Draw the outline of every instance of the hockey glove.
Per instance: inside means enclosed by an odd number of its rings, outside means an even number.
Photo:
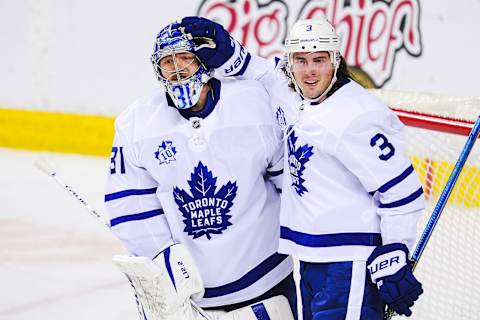
[[[410,309],[418,298],[423,292],[422,285],[414,276],[408,263],[408,249],[404,244],[398,243],[394,243],[378,247],[371,254],[367,261],[367,267],[373,283],[377,285],[380,297],[392,310],[401,315],[410,316],[412,313]]]
[[[200,273],[188,249],[182,244],[174,244],[163,251],[153,260],[146,257],[115,256],[113,262],[127,277],[135,291],[141,319],[170,320],[202,320],[206,318],[200,314],[200,309],[192,304],[192,299],[198,299],[204,296],[204,288]]]
[[[205,18],[195,17],[184,17],[181,22],[181,27],[184,27],[184,32],[191,35],[193,41],[197,44],[196,53],[197,55],[207,68],[217,68],[224,64],[234,53],[234,41],[230,36],[223,26],[215,22]]]
[[[188,35],[196,45],[195,53],[206,67],[216,69],[223,76],[234,76],[240,73],[247,59],[248,54],[240,43],[232,38],[228,32],[222,25],[211,20],[204,18],[192,16],[183,18],[180,23],[184,33]]]

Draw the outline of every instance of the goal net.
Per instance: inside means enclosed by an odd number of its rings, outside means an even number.
[[[414,306],[411,319],[478,319],[480,315],[480,141],[477,141],[458,179],[455,187],[418,264],[415,273],[423,284],[424,293]],[[407,126],[407,151],[422,181],[428,206],[419,222],[419,238],[433,210],[466,141],[473,123],[480,114],[480,98],[456,98],[427,94],[419,94],[378,90],[373,90],[374,93],[392,108]],[[400,319],[400,315],[393,318]]]

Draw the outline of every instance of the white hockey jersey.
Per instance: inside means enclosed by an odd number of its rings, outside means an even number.
[[[169,106],[164,90],[159,90],[150,96],[136,102],[118,117],[115,124],[115,138],[113,146],[110,172],[105,199],[113,231],[133,254],[153,258],[167,246],[175,242],[183,243],[188,247],[201,273],[205,288],[205,296],[198,302],[201,307],[221,306],[245,301],[265,293],[292,272],[292,258],[277,253],[279,234],[279,192],[283,168],[281,133],[269,108],[268,95],[257,81],[241,81],[211,79],[212,89],[207,106],[202,110],[204,117],[183,117],[176,108]]]
[[[302,261],[323,262],[366,260],[376,246],[396,242],[404,243],[412,250],[416,237],[416,225],[424,205],[423,191],[418,177],[405,153],[404,126],[393,112],[379,100],[352,80],[346,83],[320,104],[307,103],[292,89],[288,87],[288,80],[277,66],[274,72],[270,62],[253,56],[242,78],[259,79],[272,97],[272,105],[279,124],[284,129],[285,151],[285,171],[281,210],[281,235],[279,252],[297,255]]]

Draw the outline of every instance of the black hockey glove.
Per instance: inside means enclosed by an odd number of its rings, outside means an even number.
[[[423,292],[422,285],[414,276],[408,261],[408,249],[404,244],[398,243],[394,243],[378,247],[371,254],[367,261],[367,267],[373,283],[377,285],[380,297],[392,310],[401,315],[410,316],[412,313],[410,309],[418,298]]]

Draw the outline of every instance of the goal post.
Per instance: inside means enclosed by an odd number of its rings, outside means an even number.
[[[411,319],[476,319],[480,313],[480,144],[478,141],[473,148],[430,239],[415,273],[424,286],[424,293],[414,306]],[[377,90],[373,92],[392,108],[406,126],[407,152],[421,179],[428,206],[418,224],[419,238],[445,186],[466,141],[475,120],[480,114],[480,98],[456,98],[429,94],[403,93]],[[402,318],[398,315],[394,319]]]

